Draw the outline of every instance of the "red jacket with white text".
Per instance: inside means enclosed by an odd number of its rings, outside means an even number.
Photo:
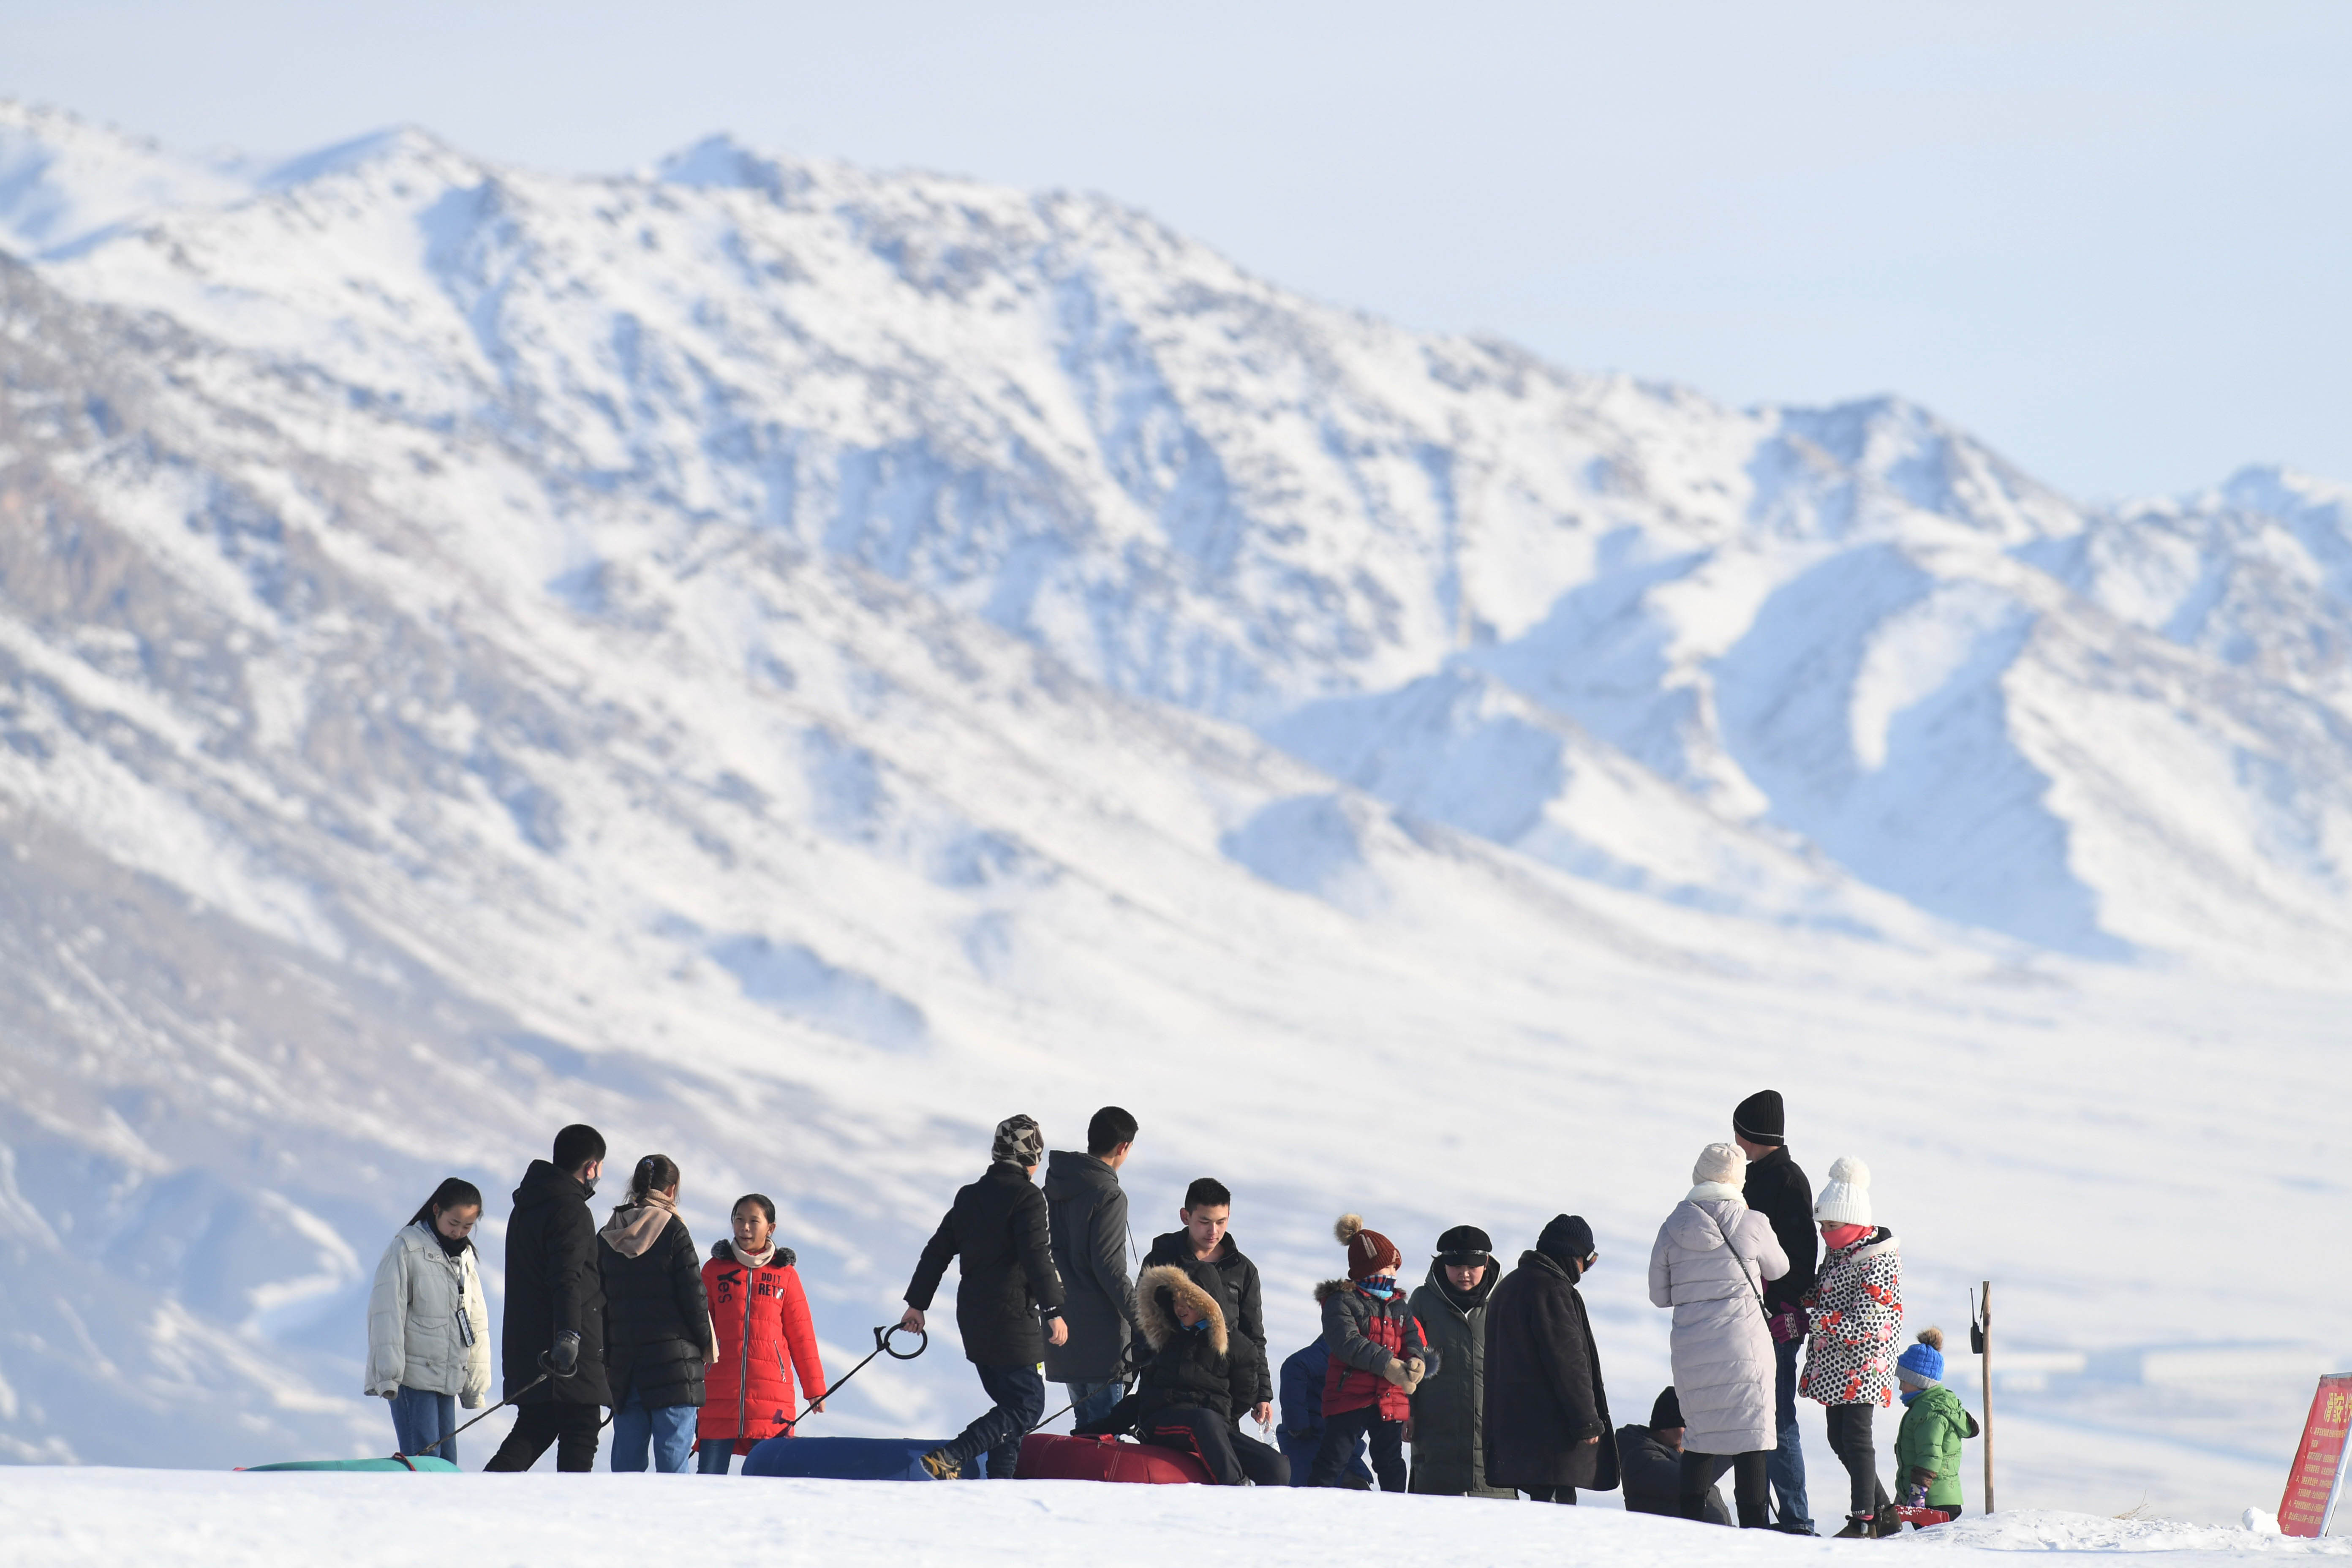
[[[827,1386],[805,1297],[791,1249],[778,1247],[767,1266],[752,1269],[739,1261],[730,1242],[717,1243],[701,1272],[719,1350],[719,1361],[706,1371],[706,1400],[698,1415],[698,1439],[733,1439],[736,1453],[745,1454],[760,1440],[789,1431],[797,1409],[793,1370],[797,1369],[802,1385],[820,1394]]]

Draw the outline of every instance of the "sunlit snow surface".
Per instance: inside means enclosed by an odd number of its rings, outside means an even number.
[[[2001,1561],[2007,1552],[2158,1554],[2179,1568],[2244,1558],[2344,1560],[2352,1541],[2300,1542],[2254,1531],[2044,1511],[1998,1515],[1881,1543],[1810,1541],[1592,1509],[1327,1491],[1032,1482],[923,1485],[676,1477],[209,1476],[23,1469],[0,1473],[0,1508],[11,1523],[6,1556],[13,1568],[72,1568],[119,1561],[238,1568],[330,1562],[364,1568],[461,1562],[588,1563],[663,1561],[841,1568],[1093,1568],[1109,1559],[1147,1568],[1186,1568],[1203,1561],[1244,1563],[1265,1568],[1322,1568],[1372,1539],[1386,1560],[1538,1568],[1595,1563],[1619,1568],[1698,1568],[1717,1563],[1821,1564],[1859,1552],[1929,1552],[1935,1562]]]
[[[2308,477],[2252,470],[2201,497],[2086,510],[1913,406],[1728,410],[1686,390],[1552,370],[1502,344],[1422,337],[1290,296],[1115,203],[697,147],[646,176],[567,180],[489,165],[412,131],[278,164],[192,163],[63,116],[1,107],[0,413],[0,1456],[25,1462],[228,1464],[383,1450],[390,1423],[359,1391],[362,1300],[383,1240],[445,1173],[483,1184],[494,1301],[504,1193],[565,1120],[680,1160],[687,1219],[707,1244],[740,1191],[775,1196],[836,1369],[860,1354],[997,1117],[1027,1110],[1066,1147],[1097,1104],[1127,1103],[1146,1129],[1126,1178],[1143,1240],[1203,1172],[1236,1188],[1235,1235],[1264,1267],[1277,1352],[1307,1342],[1337,1212],[1360,1209],[1418,1260],[1446,1225],[1480,1223],[1511,1258],[1560,1209],[1591,1216],[1604,1256],[1588,1288],[1618,1418],[1640,1417],[1666,1375],[1664,1327],[1639,1279],[1651,1236],[1739,1097],[1780,1086],[1807,1167],[1859,1153],[1906,1250],[1911,1321],[1964,1338],[1969,1285],[1998,1280],[2003,1501],[2225,1521],[2276,1502],[2314,1373],[2352,1359],[2341,1106],[2352,951],[2352,492]],[[952,1431],[975,1387],[946,1333],[922,1362],[869,1372],[820,1419],[846,1433]],[[1832,1513],[1840,1472],[1814,1451],[1815,1507]]]

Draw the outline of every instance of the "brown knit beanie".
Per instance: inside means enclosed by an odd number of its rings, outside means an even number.
[[[1335,1236],[1347,1249],[1348,1269],[1351,1281],[1395,1275],[1402,1267],[1402,1253],[1388,1238],[1377,1232],[1365,1228],[1361,1216],[1353,1213],[1342,1215],[1335,1226]]]

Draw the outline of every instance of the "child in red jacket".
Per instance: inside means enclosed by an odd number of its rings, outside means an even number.
[[[1348,1252],[1349,1282],[1332,1281],[1323,1304],[1324,1338],[1330,1353],[1323,1402],[1324,1427],[1307,1485],[1336,1486],[1360,1437],[1369,1437],[1372,1462],[1383,1491],[1405,1492],[1409,1478],[1401,1446],[1413,1391],[1437,1370],[1438,1358],[1397,1283],[1402,1254],[1386,1237],[1365,1228],[1360,1215],[1349,1214],[1339,1220],[1334,1232]]]
[[[802,1384],[817,1395],[812,1411],[822,1412],[827,1385],[793,1252],[774,1244],[775,1205],[767,1196],[753,1193],[738,1200],[731,1214],[733,1240],[716,1244],[702,1271],[719,1355],[705,1378],[706,1398],[698,1420],[698,1470],[704,1474],[727,1474],[735,1457],[768,1436],[791,1434],[796,1405],[793,1369],[797,1367]]]

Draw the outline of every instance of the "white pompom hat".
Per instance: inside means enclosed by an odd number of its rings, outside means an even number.
[[[1827,1181],[1818,1197],[1813,1210],[1816,1221],[1822,1224],[1874,1226],[1870,1193],[1871,1175],[1868,1167],[1859,1159],[1842,1155],[1830,1165]]]

